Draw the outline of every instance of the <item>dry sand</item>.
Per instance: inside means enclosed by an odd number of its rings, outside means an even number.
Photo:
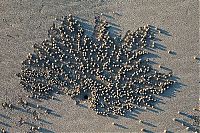
[[[150,24],[161,28],[169,32],[172,36],[160,35],[161,42],[165,50],[157,48],[155,52],[159,57],[153,60],[162,64],[166,67],[172,69],[180,84],[176,88],[172,88],[160,97],[162,102],[157,105],[159,109],[152,111],[146,110],[140,111],[134,119],[121,117],[115,118],[111,118],[99,116],[89,109],[76,106],[73,101],[67,96],[58,96],[58,100],[52,100],[41,102],[42,105],[55,111],[59,115],[42,116],[46,122],[43,122],[43,132],[131,132],[140,132],[141,127],[153,132],[162,132],[166,129],[172,132],[187,132],[184,126],[172,120],[174,118],[182,118],[191,123],[191,120],[177,113],[179,110],[191,114],[195,114],[192,108],[198,105],[199,93],[199,74],[198,61],[192,58],[199,55],[199,36],[198,32],[199,24],[199,4],[198,0],[141,0],[137,2],[133,0],[1,0],[0,3],[0,87],[0,99],[2,103],[6,98],[15,103],[17,98],[20,93],[24,93],[19,85],[19,79],[14,75],[20,71],[21,63],[29,52],[33,52],[31,46],[35,43],[39,43],[47,37],[47,31],[51,24],[55,21],[54,19],[70,13],[74,15],[87,20],[86,23],[93,23],[94,16],[101,13],[105,14],[108,20],[120,26],[123,33],[130,29],[134,31],[137,28],[146,24]],[[27,126],[23,125],[19,128],[14,125],[13,121],[18,119],[22,116],[27,117],[27,122],[29,119],[25,113],[18,111],[7,111],[0,107],[0,127],[3,127],[10,132],[22,132],[27,131]],[[153,123],[149,125],[141,124],[135,119],[139,119]],[[173,50],[176,54],[174,55],[166,53],[169,50]],[[112,122],[118,123],[123,126],[113,126]],[[5,117],[5,115],[9,116],[11,119]]]

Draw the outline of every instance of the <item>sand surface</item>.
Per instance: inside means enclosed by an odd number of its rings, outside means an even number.
[[[172,70],[179,84],[169,90],[161,96],[161,102],[157,105],[158,109],[148,110],[141,109],[134,118],[127,118],[123,117],[113,118],[105,117],[96,115],[95,112],[87,108],[75,105],[75,102],[65,95],[58,95],[56,100],[50,100],[41,102],[35,101],[31,102],[37,103],[55,111],[54,115],[42,115],[43,122],[36,122],[36,124],[40,124],[43,128],[42,132],[132,132],[140,132],[141,128],[145,128],[150,132],[162,132],[166,129],[172,132],[188,132],[180,123],[172,121],[173,118],[179,118],[192,124],[192,120],[177,113],[178,111],[182,111],[186,113],[197,115],[197,111],[193,111],[192,108],[198,106],[199,94],[199,61],[192,58],[199,55],[199,4],[198,0],[142,0],[135,2],[135,0],[1,0],[0,3],[0,103],[4,102],[6,99],[15,103],[19,95],[26,96],[19,84],[19,78],[14,75],[20,71],[21,63],[25,58],[27,54],[34,52],[31,46],[35,43],[39,43],[47,37],[47,30],[55,20],[54,18],[59,18],[70,13],[82,19],[86,23],[85,27],[92,31],[93,19],[95,15],[103,13],[104,18],[113,23],[118,31],[122,34],[128,30],[135,30],[139,27],[148,24],[156,26],[169,32],[172,36],[164,35],[158,36],[162,40],[154,51],[157,56],[152,60]],[[31,122],[30,115],[22,111],[13,111],[5,110],[0,106],[0,127],[5,129],[10,132],[23,132],[28,131],[29,126],[25,125],[18,127],[13,123],[21,117],[24,117],[27,121]],[[138,122],[138,118],[152,124],[142,124]],[[172,50],[176,54],[168,54],[167,50]],[[122,126],[113,126],[112,121],[121,125]]]

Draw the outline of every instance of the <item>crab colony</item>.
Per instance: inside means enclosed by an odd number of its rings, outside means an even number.
[[[148,25],[138,28],[135,32],[127,31],[124,37],[113,37],[111,36],[109,23],[104,20],[100,17],[95,17],[95,24],[92,37],[86,35],[85,30],[81,26],[81,22],[77,20],[71,15],[62,18],[61,23],[53,25],[48,31],[48,39],[46,39],[40,44],[34,44],[34,53],[27,56],[27,59],[22,62],[22,67],[21,71],[17,76],[21,79],[20,83],[24,89],[30,92],[32,98],[41,99],[49,99],[56,93],[66,93],[73,99],[77,101],[85,101],[91,109],[95,111],[98,114],[106,116],[111,114],[124,115],[129,111],[137,107],[153,107],[156,100],[155,96],[162,93],[171,85],[176,81],[170,80],[172,73],[167,74],[161,73],[153,68],[149,63],[149,59],[145,56],[149,54],[146,49],[154,47],[154,39],[156,34],[160,33],[157,29],[153,29]]]

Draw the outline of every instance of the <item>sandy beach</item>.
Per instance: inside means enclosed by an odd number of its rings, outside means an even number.
[[[180,111],[192,115],[199,115],[199,112],[192,109],[199,106],[199,24],[199,0],[143,0],[135,2],[134,0],[14,0],[1,0],[0,4],[0,92],[0,102],[9,101],[16,104],[19,96],[28,99],[26,93],[19,84],[20,80],[16,75],[21,69],[21,63],[29,53],[33,53],[32,45],[36,43],[41,43],[47,36],[47,32],[50,26],[58,19],[69,14],[71,14],[84,23],[83,27],[87,29],[89,34],[93,30],[94,20],[94,16],[100,15],[112,25],[117,33],[124,35],[127,30],[135,31],[138,28],[147,24],[160,28],[165,33],[158,36],[159,40],[153,53],[157,56],[152,56],[152,60],[157,63],[155,67],[161,64],[168,70],[172,70],[175,79],[178,83],[163,94],[159,96],[160,100],[156,109],[141,109],[135,113],[133,118],[120,116],[116,118],[99,116],[95,112],[84,106],[77,106],[74,101],[69,96],[63,95],[57,95],[55,100],[48,100],[38,101],[29,99],[31,103],[39,105],[53,111],[52,115],[43,114],[40,121],[32,121],[32,116],[22,109],[10,111],[0,106],[0,127],[11,133],[18,132],[25,132],[29,131],[30,126],[25,125],[19,126],[15,124],[22,116],[27,122],[42,126],[41,132],[47,133],[50,132],[55,133],[66,132],[150,132],[164,132],[165,129],[169,132],[193,132],[187,130],[186,126],[182,126],[180,122],[173,121],[173,118],[181,119],[188,123],[193,124],[193,120],[177,112]],[[169,50],[173,51],[173,55],[168,53]],[[113,122],[118,124],[118,126],[112,124]],[[139,120],[145,121],[141,124]],[[145,131],[140,130],[145,128]],[[196,56],[198,59],[194,59]]]

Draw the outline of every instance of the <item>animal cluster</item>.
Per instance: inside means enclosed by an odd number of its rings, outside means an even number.
[[[54,93],[65,93],[77,101],[85,101],[91,109],[96,111],[98,114],[106,116],[111,114],[122,115],[138,106],[152,107],[156,100],[155,95],[162,93],[171,85],[175,82],[169,79],[173,74],[160,73],[151,66],[147,57],[149,53],[147,52],[146,48],[153,48],[155,36],[159,31],[148,26],[141,27],[134,32],[127,31],[124,37],[113,37],[110,33],[110,24],[100,17],[95,17],[95,24],[93,34],[92,36],[87,36],[79,21],[75,19],[71,14],[70,16],[63,17],[60,24],[54,24],[48,31],[49,38],[44,40],[41,44],[34,44],[34,53],[27,56],[27,59],[22,62],[22,67],[21,72],[17,75],[21,79],[20,83],[24,89],[31,93],[30,97],[39,99],[47,98],[45,99],[52,98]]]

